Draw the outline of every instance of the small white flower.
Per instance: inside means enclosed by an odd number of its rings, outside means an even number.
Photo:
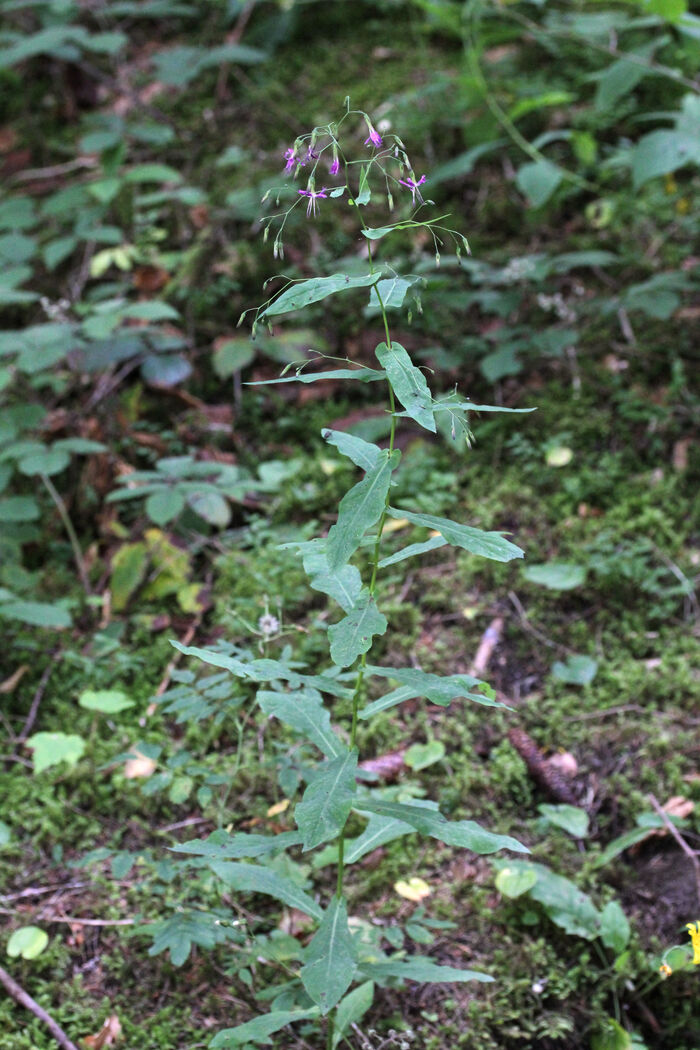
[[[267,638],[271,637],[279,631],[280,627],[279,620],[273,615],[269,613],[265,613],[259,618],[258,625],[259,631]]]

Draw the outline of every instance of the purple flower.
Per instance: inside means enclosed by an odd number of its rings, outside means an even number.
[[[415,180],[413,177],[409,176],[405,179],[398,180],[400,185],[404,186],[410,190],[412,194],[412,200],[415,205],[416,195],[422,204],[423,199],[418,188],[421,185],[426,182],[426,176],[423,174],[419,180]]]
[[[363,144],[367,145],[370,144],[376,148],[382,147],[383,141],[381,137],[371,124],[368,124],[369,130],[369,135]]]
[[[285,170],[285,174],[288,174],[300,167],[305,166],[307,158],[301,159],[296,156],[296,147],[290,147],[285,152],[284,156],[286,163]]]
[[[316,202],[318,198],[327,199],[327,195],[326,188],[324,186],[320,191],[315,191],[314,189],[298,190],[299,195],[306,196],[308,199],[307,212],[307,217],[311,217],[312,212],[315,217],[317,210]]]
[[[338,158],[335,156],[329,169],[329,173],[331,176],[335,176],[338,174],[340,166]]]

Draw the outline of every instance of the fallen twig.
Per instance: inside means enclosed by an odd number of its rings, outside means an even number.
[[[653,794],[649,794],[648,798],[652,806],[663,821],[665,826],[677,843],[683,852],[689,859],[694,869],[696,885],[696,890],[699,906],[700,904],[700,859],[698,851],[692,849],[683,837],[671,820],[668,814],[660,804]]]
[[[50,676],[61,654],[54,652],[41,677],[33,698],[24,726],[18,737],[16,738],[15,743],[24,743],[28,736],[34,724],[42,698]]]
[[[51,1016],[0,966],[0,982],[15,1001],[26,1008],[45,1024],[58,1044],[65,1050],[78,1050],[77,1046],[72,1042],[63,1030]]]
[[[469,673],[478,678],[486,672],[495,648],[498,644],[500,640],[503,628],[504,621],[502,617],[496,617],[492,621],[484,633],[476,653],[471,667]]]

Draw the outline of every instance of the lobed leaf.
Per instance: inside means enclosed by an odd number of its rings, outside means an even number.
[[[387,618],[377,609],[374,598],[367,589],[363,589],[353,607],[343,619],[328,629],[331,657],[335,665],[342,668],[351,666],[357,658],[371,648],[373,636],[385,634],[388,626]]]
[[[259,691],[257,695],[258,703],[264,713],[276,717],[285,724],[296,730],[313,743],[327,756],[334,758],[347,753],[347,748],[332,730],[329,711],[323,704],[322,696],[316,689],[305,688],[291,693],[285,693],[269,691]]]

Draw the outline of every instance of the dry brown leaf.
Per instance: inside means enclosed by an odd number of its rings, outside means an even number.
[[[404,758],[406,749],[400,749],[393,752],[386,753],[375,758],[365,760],[360,763],[358,768],[366,772],[375,774],[380,781],[388,782],[396,780],[405,767]]]
[[[678,472],[683,472],[687,469],[688,463],[688,453],[689,449],[692,444],[692,439],[688,437],[675,442],[672,451],[672,464],[674,469]]]
[[[679,819],[683,819],[689,816],[694,810],[695,806],[694,802],[682,796],[674,796],[664,803],[662,807],[665,813],[672,817]]]
[[[93,1035],[82,1038],[82,1045],[92,1050],[103,1050],[103,1048],[112,1046],[120,1037],[122,1033],[122,1028],[118,1016],[114,1014],[108,1017],[103,1024],[99,1032]]]
[[[127,779],[146,778],[152,775],[155,770],[157,765],[155,761],[135,751],[134,756],[126,761],[124,768],[124,774]]]
[[[134,287],[141,292],[151,293],[159,291],[167,284],[170,279],[170,274],[162,267],[151,265],[142,265],[136,267],[133,272],[132,279]]]

